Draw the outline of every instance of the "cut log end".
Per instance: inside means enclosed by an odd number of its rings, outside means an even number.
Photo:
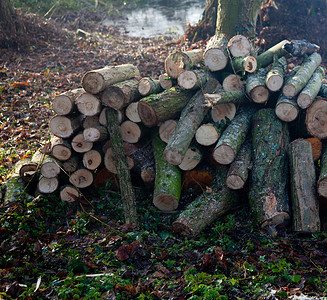
[[[168,143],[168,142],[174,131],[177,125],[177,121],[170,119],[162,123],[159,128],[159,136],[162,141],[166,143]]]
[[[240,76],[235,74],[231,74],[224,79],[222,85],[224,90],[227,91],[243,91],[243,84]]]
[[[282,88],[284,81],[283,77],[281,75],[277,74],[275,75],[273,75],[268,78],[267,77],[266,84],[267,88],[271,91],[273,92],[278,91]]]
[[[241,35],[235,35],[230,39],[228,43],[228,47],[230,52],[233,57],[244,57],[248,55],[251,51],[252,47],[250,42],[245,36]]]
[[[312,101],[312,97],[311,99],[310,95],[303,93],[301,93],[297,98],[297,104],[303,109],[305,109],[307,108],[311,105]]]
[[[270,226],[274,227],[278,225],[287,225],[290,221],[290,217],[289,213],[285,212],[278,212],[273,216],[262,223],[260,224],[261,228],[266,228]]]
[[[233,162],[235,158],[235,154],[233,149],[230,146],[222,144],[216,148],[215,149],[213,153],[213,157],[217,163],[224,165],[227,165]]]
[[[294,86],[291,84],[285,84],[282,91],[283,91],[283,95],[287,97],[292,97],[296,96],[297,92],[295,86]]]
[[[83,164],[87,169],[92,170],[96,170],[100,165],[102,161],[102,157],[100,152],[96,150],[91,150],[83,154]]]
[[[227,177],[226,182],[227,187],[233,190],[238,190],[243,188],[245,184],[244,180],[238,175],[231,175]]]
[[[223,69],[226,67],[228,60],[223,50],[212,48],[214,49],[209,49],[209,50],[205,52],[204,59],[204,64],[208,67],[210,71],[218,71]]]
[[[162,194],[155,195],[153,201],[154,206],[163,211],[170,211],[175,210],[178,206],[178,198],[173,195],[165,193],[160,193]]]
[[[84,169],[79,169],[72,174],[71,175],[69,179],[69,182],[76,187],[81,188],[85,188],[89,186],[93,183],[93,174],[90,170]]]
[[[53,100],[52,104],[52,108],[55,113],[59,115],[66,115],[73,111],[73,103],[69,97],[65,95],[57,95]]]
[[[75,187],[71,186],[65,186],[60,192],[60,197],[61,201],[66,202],[67,202],[71,203],[76,201],[80,198],[80,194],[78,190]]]
[[[182,163],[183,159],[183,157],[177,152],[171,149],[166,149],[163,154],[166,161],[172,165],[180,165]]]
[[[164,73],[166,74],[161,74],[159,77],[159,82],[161,86],[164,90],[169,89],[173,86],[173,81],[168,75],[168,74]]]
[[[116,110],[118,110],[122,109],[125,103],[125,96],[124,94],[119,87],[113,86],[111,86],[104,90],[104,91],[101,96],[101,100],[103,105],[110,107]]]
[[[131,121],[137,123],[141,122],[141,120],[139,116],[138,109],[138,102],[133,102],[129,104],[126,109],[125,112],[126,117]]]
[[[99,93],[104,84],[104,80],[103,76],[99,73],[91,71],[86,73],[85,74],[82,79],[82,85],[85,90],[90,93],[95,94]]]
[[[193,89],[197,83],[197,77],[195,73],[195,72],[186,70],[188,71],[186,71],[182,72],[178,77],[178,85],[185,89]]]
[[[146,78],[142,78],[139,82],[138,86],[138,90],[139,92],[142,96],[146,96],[150,93],[151,89],[151,85],[150,81]]]
[[[101,110],[101,103],[99,99],[94,95],[89,93],[83,93],[77,98],[76,103],[78,111],[82,114],[86,116],[93,116],[98,114]]]
[[[233,103],[227,103],[225,104],[219,104],[214,106],[211,111],[211,116],[213,121],[221,123],[220,122],[228,120],[233,120],[234,116],[235,118],[236,110],[236,105]]]
[[[150,105],[144,102],[140,101],[138,105],[138,112],[140,117],[143,124],[148,127],[152,127],[158,124],[158,118],[155,111],[154,110]]]
[[[327,198],[327,178],[324,178],[318,181],[318,188],[317,190],[319,195],[323,197]]]
[[[327,99],[321,98],[314,101],[307,110],[306,117],[306,125],[307,129],[311,135],[320,139],[324,139],[327,138]]]
[[[59,165],[55,162],[53,161],[49,161],[51,162],[46,162],[42,164],[40,171],[43,176],[47,178],[51,178],[55,177],[60,174],[60,169]]]
[[[249,56],[245,58],[244,65],[244,70],[249,73],[254,73],[256,71],[257,67],[257,62],[255,58],[256,57],[250,56]]]
[[[210,124],[203,124],[205,125],[201,125],[197,130],[195,136],[196,141],[201,145],[205,146],[209,146],[212,145],[218,141],[219,135],[214,125]]]
[[[59,182],[58,178],[54,177],[55,178],[49,178],[43,177],[39,180],[38,185],[38,189],[40,193],[46,194],[50,194],[56,191],[59,187]]]
[[[269,90],[264,86],[258,86],[254,88],[253,88],[250,93],[250,98],[254,101],[252,102],[259,103],[265,103],[268,101],[269,95]]]
[[[131,143],[136,143],[140,140],[142,133],[141,128],[135,123],[131,121],[126,121],[121,124],[120,128],[123,141]]]
[[[299,112],[299,109],[295,106],[289,103],[282,103],[276,105],[275,112],[278,118],[283,121],[286,122],[291,122],[295,120],[298,116]]]
[[[185,171],[189,170],[193,170],[201,161],[202,159],[202,155],[197,149],[193,149],[189,148],[186,152],[184,157],[181,163],[178,165],[181,170]]]

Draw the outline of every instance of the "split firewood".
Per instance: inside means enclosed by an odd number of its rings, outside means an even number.
[[[199,148],[199,147],[192,146],[188,148],[183,158],[182,162],[178,166],[181,170],[186,171],[193,170],[201,161],[203,157],[202,151]]]
[[[149,77],[145,77],[140,80],[138,84],[138,90],[141,96],[147,96],[151,94],[155,94],[159,93],[163,91],[163,89],[160,84],[159,80],[154,79]]]
[[[152,127],[157,125],[165,120],[173,118],[178,115],[191,98],[193,96],[194,92],[190,90],[184,90],[180,88],[176,87],[172,87],[171,89],[166,90],[161,93],[148,96],[143,98],[139,101],[138,108],[138,112],[140,117],[143,124],[148,127]]]
[[[224,104],[217,104],[211,108],[211,116],[212,120],[216,123],[225,123],[233,120],[236,114],[237,109],[235,104],[233,103],[228,103]]]
[[[80,94],[84,92],[84,89],[80,88],[79,88],[61,94],[56,96],[53,100],[52,103],[52,108],[55,114],[62,115],[68,115],[74,113],[77,109],[76,104],[76,100],[80,95]]]
[[[108,87],[102,92],[101,97],[102,104],[109,107],[113,108],[116,110],[120,110],[131,102],[139,100],[141,96],[138,90],[138,86],[139,82],[137,79],[130,79],[125,81],[114,84]]]
[[[80,128],[83,117],[82,115],[75,117],[62,116],[56,115],[50,119],[50,122],[49,126],[51,133],[58,137],[63,138],[68,138],[70,137]]]
[[[251,144],[249,141],[245,141],[247,142],[244,142],[238,153],[236,158],[230,167],[227,175],[226,182],[227,187],[233,190],[238,190],[243,188],[244,187],[249,175],[249,169],[251,162]]]
[[[231,122],[223,132],[216,145],[213,154],[213,158],[220,164],[226,165],[232,163],[235,159],[241,147],[245,140],[250,128],[252,116],[255,111],[255,107],[250,106],[243,109]]]
[[[89,151],[88,151],[83,154],[83,158],[82,160],[84,167],[90,170],[95,170],[101,165],[102,161],[102,156],[103,158],[102,152],[98,151],[100,150],[93,149]]]
[[[251,74],[247,77],[246,84],[246,91],[250,98],[256,103],[265,103],[268,101],[269,97],[269,91],[266,86],[265,84],[265,80],[267,73],[266,69],[260,68],[262,69],[258,69],[255,73]]]
[[[118,176],[120,188],[121,199],[124,212],[125,222],[128,224],[137,224],[137,216],[135,194],[132,186],[130,173],[126,156],[126,153],[121,135],[119,123],[117,121],[117,114],[114,109],[110,109],[106,111],[107,125],[108,131],[111,139],[112,151],[114,156],[115,166]]]
[[[66,173],[67,172],[69,174],[75,172],[78,168],[79,160],[80,160],[78,156],[76,155],[72,155],[69,159],[63,162],[62,161],[62,166]]]
[[[254,218],[254,222],[264,228],[268,226],[271,228],[280,224],[286,225],[290,218],[290,214],[288,192],[287,184],[288,180],[286,174],[288,174],[287,153],[287,147],[289,143],[289,137],[287,124],[280,121],[275,114],[273,109],[261,109],[254,114],[252,120],[252,154],[253,166],[251,174],[249,197],[250,209]]]
[[[173,223],[172,227],[174,232],[183,236],[192,237],[196,236],[209,225],[218,218],[236,208],[239,206],[239,201],[236,192],[229,189],[225,183],[228,169],[223,166],[218,166],[216,176],[212,185],[212,186],[199,196],[189,205],[186,208]]]
[[[327,148],[325,143],[324,143],[322,151],[322,155],[320,161],[320,171],[319,178],[317,184],[317,190],[319,195],[323,197],[327,198]]]
[[[159,82],[161,86],[164,90],[169,89],[175,85],[176,83],[176,79],[174,79],[170,77],[169,77],[167,73],[166,73],[159,75]]]
[[[229,59],[227,51],[228,40],[225,35],[221,34],[217,34],[210,38],[210,39],[207,44],[206,49],[203,55],[203,58],[205,66],[207,66],[210,71],[218,71],[224,69],[227,65]]]
[[[198,89],[203,87],[211,75],[207,72],[204,70],[186,70],[179,74],[179,75],[177,79],[178,83],[178,85],[184,89],[190,90],[193,89]]]
[[[60,161],[65,161],[69,159],[72,155],[72,148],[71,143],[67,140],[54,136],[52,136],[51,141],[51,155],[55,158]]]
[[[94,179],[94,175],[92,171],[87,169],[86,168],[81,166],[80,168],[79,168],[69,176],[69,182],[74,186],[78,188],[84,188],[88,187],[92,185]]]
[[[314,162],[318,161],[322,154],[322,141],[319,139],[315,137],[313,137],[305,139],[310,142],[312,148],[313,160]]]
[[[226,126],[226,122],[223,122],[219,123],[212,123],[202,124],[197,130],[195,134],[195,138],[198,144],[202,145],[203,146],[210,146],[217,143],[217,142]]]
[[[297,103],[296,98],[291,98],[280,95],[278,98],[275,109],[275,113],[279,119],[285,122],[291,122],[295,120],[298,117],[300,109]]]
[[[107,140],[109,135],[106,127],[99,125],[101,126],[91,127],[85,128],[83,131],[83,136],[85,141],[88,142],[101,142]]]
[[[43,194],[50,194],[58,190],[59,186],[59,181],[58,177],[55,177],[47,178],[41,175],[37,185],[38,192],[39,192]]]
[[[168,142],[174,131],[177,126],[178,121],[171,119],[169,119],[160,124],[159,129],[159,135],[160,139],[166,143],[168,143]]]
[[[195,67],[200,65],[203,59],[203,50],[201,49],[193,49],[195,50],[185,51],[176,51],[168,55],[168,56],[165,61],[165,71],[168,75],[169,77],[173,78],[177,78],[179,74],[185,70],[189,70]]]
[[[161,140],[156,133],[153,138],[153,146],[155,159],[156,169],[156,173],[155,186],[153,196],[153,204],[159,209],[165,211],[170,211],[175,210],[178,206],[179,200],[181,193],[181,182],[182,178],[180,169],[176,166],[174,166],[165,161],[163,157],[163,152],[166,146],[166,144]]]
[[[320,48],[319,46],[308,42],[309,41],[303,40],[293,40],[284,44],[283,47],[287,52],[294,56],[301,57],[299,56],[303,56],[306,54],[311,54],[320,50]]]
[[[279,58],[288,54],[288,52],[283,48],[285,44],[289,42],[288,40],[284,40],[270,48],[261,54],[255,59],[257,59],[257,63],[261,68],[265,68],[266,67],[272,63],[275,56],[276,56]]]
[[[327,114],[327,99],[323,98],[317,98],[306,110],[306,120],[305,118],[306,127],[309,133],[314,137],[316,137],[320,139],[324,139],[327,138],[327,124],[326,120]]]
[[[140,117],[138,113],[138,102],[132,102],[126,107],[125,114],[127,118],[131,121],[135,123],[137,123],[141,122],[141,121]]]
[[[71,144],[74,151],[78,153],[84,153],[91,150],[93,146],[93,142],[86,141],[84,137],[83,132],[82,132],[78,134],[72,139],[72,143]]]
[[[250,55],[249,55],[245,57],[234,57],[231,62],[232,68],[235,73],[238,73],[245,74],[245,72],[250,73],[254,73],[257,69],[257,62],[255,57]]]
[[[314,53],[309,56],[310,57],[305,58],[303,62],[298,70],[294,76],[287,81],[283,88],[283,94],[284,96],[293,97],[295,96],[304,88],[314,72],[318,67],[321,63],[322,59],[320,55],[318,53]]]
[[[316,177],[311,144],[307,141],[303,139],[297,139],[290,143],[289,148],[290,172],[290,178],[291,190],[293,230],[297,232],[315,232],[320,231],[319,204],[316,189]]]
[[[209,106],[203,105],[205,99],[203,93],[209,93],[213,91],[217,85],[217,81],[215,79],[211,78],[204,87],[204,91],[200,90],[195,94],[187,104],[183,110],[177,125],[172,135],[169,140],[164,153],[164,157],[166,161],[173,165],[179,165],[181,164],[186,152],[188,149],[194,136],[196,131],[209,110]]]
[[[85,116],[94,116],[100,113],[101,109],[101,103],[100,99],[96,96],[90,93],[86,92],[80,94],[80,96],[76,99],[76,103],[78,111]]]
[[[325,73],[324,69],[320,66],[318,66],[307,83],[306,85],[300,93],[297,98],[297,104],[303,109],[305,109],[309,107],[312,103],[318,94],[320,90]]]
[[[58,162],[55,158],[49,155],[44,157],[42,164],[40,168],[40,172],[43,177],[48,178],[56,177],[60,174],[61,170]]]
[[[224,91],[242,91],[244,90],[243,83],[242,84],[241,76],[236,74],[226,73],[228,74],[224,74],[223,78],[222,85]]]
[[[251,43],[248,38],[242,35],[235,35],[228,41],[228,45],[227,46],[229,51],[233,57],[244,57],[250,54],[252,50],[252,46]]]
[[[268,89],[273,92],[279,91],[282,87],[284,83],[284,78],[287,66],[287,62],[285,57],[281,57],[279,60],[275,55],[275,59],[273,64],[271,68],[267,74],[265,80],[265,84]]]
[[[86,116],[82,121],[82,128],[85,129],[91,127],[96,127],[101,125],[99,121],[99,115],[96,115],[92,116]]]
[[[77,188],[72,185],[64,185],[60,190],[60,197],[61,201],[70,203],[75,202],[81,197],[81,193],[80,192]]]
[[[116,83],[130,79],[134,77],[141,76],[137,67],[131,64],[122,64],[124,65],[112,66],[108,66],[101,69],[93,70],[85,73],[82,79],[82,85],[85,90],[90,93],[95,94],[99,93],[109,86]]]
[[[100,125],[106,126],[106,111],[110,108],[103,108],[101,111],[100,115],[99,116],[99,121]],[[125,118],[125,115],[121,112],[123,111],[118,110],[117,113],[117,120],[119,124],[122,123]]]

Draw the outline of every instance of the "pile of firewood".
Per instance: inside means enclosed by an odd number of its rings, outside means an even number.
[[[55,114],[49,125],[52,137],[48,151],[38,152],[30,159],[18,162],[14,176],[7,183],[7,200],[22,192],[21,188],[14,188],[16,179],[31,182],[37,178],[38,192],[47,194],[59,191],[61,200],[71,202],[81,197],[83,190],[93,185],[96,189],[111,178],[113,187],[118,183],[116,161],[108,128],[108,110],[116,110],[129,169],[153,194],[153,203],[159,210],[168,211],[177,210],[183,188],[191,186],[195,189],[200,188],[202,192],[179,216],[173,224],[174,232],[193,237],[219,216],[239,206],[244,190],[248,193],[249,206],[255,223],[263,227],[285,225],[291,221],[295,231],[314,232],[320,229],[318,194],[327,198],[327,152],[320,141],[327,137],[327,87],[323,82],[325,73],[321,65],[321,56],[317,53],[319,47],[304,41],[283,41],[259,55],[246,37],[239,35],[229,40],[223,35],[217,35],[211,38],[205,50],[175,51],[168,56],[165,63],[165,73],[157,79],[140,77],[137,67],[130,65],[111,66],[85,73],[82,79],[82,87],[59,95],[53,99],[52,108]],[[291,57],[298,57],[299,64],[291,67],[286,60]],[[320,167],[317,180],[316,163],[319,159]]]

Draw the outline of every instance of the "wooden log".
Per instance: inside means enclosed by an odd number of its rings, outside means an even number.
[[[77,108],[75,103],[77,98],[81,95],[80,94],[84,92],[84,89],[80,88],[76,89],[62,93],[59,95],[55,96],[55,97],[52,102],[52,108],[55,114],[60,115],[68,115],[73,113],[76,112]]]
[[[140,117],[138,113],[138,102],[132,102],[126,107],[125,114],[127,118],[131,121],[135,123],[137,123],[141,122],[141,121]]]
[[[285,122],[291,122],[295,120],[298,117],[300,109],[297,103],[295,98],[291,98],[280,95],[278,98],[275,109],[275,113],[277,117],[281,120]]]
[[[90,93],[86,92],[80,94],[80,96],[76,99],[76,103],[78,111],[85,116],[94,116],[100,113],[101,109],[101,103],[100,99],[96,96]]]
[[[62,163],[62,166],[65,171],[69,173],[68,174],[75,172],[78,168],[79,160],[80,160],[78,156],[77,155],[73,155],[67,160]]]
[[[14,172],[14,173],[18,175],[22,178],[24,182],[29,182],[33,181],[34,177],[38,171],[39,165],[38,163],[32,161],[31,158],[24,158],[26,159],[22,159],[15,163]]]
[[[287,62],[285,57],[282,57],[279,59],[276,58],[271,68],[267,74],[265,80],[265,84],[268,89],[273,92],[279,91],[282,87],[284,83],[284,78],[287,66]]]
[[[250,128],[252,116],[255,111],[255,108],[251,106],[244,108],[231,122],[223,132],[217,143],[214,150],[213,155],[214,160],[220,164],[226,165],[232,163],[235,159],[241,147],[245,140]]]
[[[217,170],[217,174],[211,189],[203,193],[199,196],[189,205],[186,208],[173,223],[172,227],[174,232],[183,236],[192,237],[196,236],[209,225],[218,218],[234,209],[238,207],[239,203],[236,192],[228,189],[225,183],[226,180],[227,170],[224,166],[218,166]]]
[[[320,66],[318,66],[307,83],[306,85],[300,93],[297,98],[297,104],[303,109],[305,109],[309,107],[312,103],[318,94],[320,90],[325,73],[324,69]]]
[[[327,138],[327,99],[323,98],[318,98],[307,108],[306,113],[306,120],[305,118],[306,127],[309,133],[314,137],[316,137],[320,139],[324,139]]]
[[[289,53],[293,56],[297,56],[298,57],[303,56],[306,54],[311,54],[320,50],[320,48],[319,46],[308,42],[309,41],[303,40],[293,40],[284,44],[283,48]]]
[[[56,177],[60,174],[61,170],[59,164],[59,163],[54,157],[50,156],[45,156],[41,166],[40,168],[40,172],[43,177],[47,178],[51,178]]]
[[[106,111],[110,108],[103,108],[101,111],[101,112],[99,116],[99,121],[100,125],[106,126]],[[123,115],[122,111],[117,111],[117,120],[119,124],[122,123],[125,118],[124,117],[124,113]]]
[[[294,76],[287,81],[283,88],[283,94],[284,96],[293,97],[295,96],[304,88],[314,72],[318,67],[321,63],[322,59],[320,55],[317,53],[313,53],[308,57],[304,60],[300,67]]]
[[[84,137],[83,133],[79,133],[72,139],[72,143],[71,144],[74,151],[78,153],[84,153],[91,150],[93,146],[93,142],[86,141],[84,138]]]
[[[234,57],[231,62],[232,68],[235,73],[238,73],[245,74],[245,72],[250,73],[254,73],[257,69],[257,62],[255,57],[250,55],[249,55],[245,57]]]
[[[75,202],[79,199],[81,198],[81,194],[79,190],[75,187],[71,185],[64,185],[60,190],[60,197],[61,201],[70,203]]]
[[[164,90],[169,89],[175,85],[176,83],[176,79],[174,79],[170,77],[169,77],[167,73],[166,73],[159,75],[159,82],[161,86]]]
[[[232,164],[231,164],[227,174],[226,183],[227,187],[233,190],[238,190],[243,188],[244,187],[249,175],[249,170],[251,162],[251,144],[249,141],[245,141],[247,142],[244,142],[238,153],[236,158]]]
[[[217,104],[212,107],[211,112],[211,116],[212,120],[216,123],[225,123],[234,119],[236,112],[236,105],[233,103],[228,103],[224,104]]]
[[[92,185],[94,179],[94,175],[92,171],[81,167],[71,174],[70,174],[69,178],[69,182],[74,186],[78,188],[84,188],[88,187]]]
[[[117,66],[107,66],[103,68],[95,70],[90,71],[85,73],[82,79],[82,85],[84,89],[88,92],[93,94],[97,94],[104,90],[109,86],[116,83],[136,77],[140,75],[139,71],[137,67],[131,64],[125,64]]]
[[[159,209],[165,211],[170,211],[175,210],[178,206],[179,200],[181,193],[181,178],[182,180],[181,172],[177,166],[174,166],[165,161],[163,157],[163,152],[166,146],[164,142],[160,140],[159,136],[156,133],[153,138],[153,146],[155,159],[156,169],[156,173],[155,186],[153,196],[153,204]]]
[[[124,212],[125,222],[128,224],[137,224],[137,214],[134,191],[132,186],[130,174],[125,150],[121,136],[120,129],[119,125],[117,121],[117,113],[112,109],[106,111],[107,123],[107,127],[111,138],[112,150],[113,150],[116,168],[119,180],[121,197]]]
[[[193,49],[195,50],[185,51],[174,51],[173,53],[169,54],[165,61],[165,71],[168,75],[169,77],[173,78],[177,78],[178,76],[182,71],[191,69],[201,64],[201,63],[203,59],[203,50],[201,49]]]
[[[140,80],[138,84],[138,90],[141,96],[147,96],[151,94],[155,94],[159,93],[163,91],[163,89],[160,84],[159,80],[154,79],[149,77],[145,77]]]
[[[88,142],[102,142],[108,139],[109,134],[108,133],[107,127],[99,125],[101,126],[91,127],[85,128],[83,131],[83,136],[85,141]]]
[[[293,230],[297,232],[315,232],[320,231],[319,206],[316,189],[316,180],[315,169],[312,152],[312,148],[310,142],[303,139],[298,139],[290,143],[288,151],[290,164],[290,177],[291,191]]]
[[[186,171],[193,170],[201,161],[203,157],[203,155],[201,151],[198,147],[192,146],[188,148],[184,156],[182,161],[178,166],[181,170]]]
[[[319,91],[318,96],[319,96],[323,98],[327,98],[327,83],[323,83]]]
[[[265,103],[268,101],[269,97],[269,91],[266,87],[265,84],[265,80],[267,73],[266,69],[261,68],[256,72],[248,76],[246,82],[246,91],[250,98],[256,103]]]
[[[82,128],[85,129],[91,127],[96,127],[101,125],[99,121],[99,115],[96,115],[92,116],[86,116],[82,121]]]
[[[320,196],[327,198],[327,150],[326,143],[324,143],[322,151],[322,155],[320,161],[320,172],[317,184],[317,191]]]
[[[111,147],[105,151],[105,154],[103,159],[105,167],[112,173],[115,174],[119,173],[117,171],[117,169],[114,154],[114,153]],[[130,170],[134,167],[134,163],[133,159],[128,156],[127,157],[127,161],[128,169]]]
[[[226,126],[226,122],[223,122],[218,124],[216,123],[212,123],[202,124],[197,130],[195,134],[195,138],[198,144],[202,145],[203,146],[210,146],[217,143],[217,142]]]
[[[72,155],[72,148],[71,143],[67,140],[54,136],[51,139],[51,155],[55,158],[60,161],[65,161],[69,159]]]
[[[95,170],[101,165],[102,161],[102,157],[103,157],[102,153],[99,150],[93,149],[89,151],[88,151],[83,154],[83,160],[82,160],[84,167],[90,170]]]
[[[273,46],[261,54],[256,58],[257,60],[258,65],[260,68],[264,68],[271,64],[272,63],[275,56],[276,56],[279,58],[288,54],[288,52],[283,48],[285,44],[289,42],[288,40],[284,40],[279,43]]]
[[[286,225],[290,219],[289,210],[289,204],[287,184],[287,176],[284,175],[288,173],[287,154],[286,150],[289,143],[289,138],[287,124],[280,121],[275,114],[273,109],[261,109],[253,115],[252,126],[252,152],[253,166],[251,176],[249,191],[249,200],[250,208],[255,224],[264,227],[270,226],[271,227],[281,224]]]
[[[148,132],[147,128],[144,127],[143,124],[139,123],[135,123],[129,120],[126,120],[128,121],[124,121],[120,126],[120,129],[123,141],[125,142],[132,143],[136,143],[140,141],[143,136],[146,136],[147,131]]]
[[[228,45],[227,46],[229,51],[233,57],[244,57],[250,54],[252,50],[252,46],[251,43],[248,38],[243,35],[235,35],[228,41]]]
[[[203,58],[205,66],[211,71],[218,71],[224,69],[227,65],[229,59],[228,56],[227,50],[228,40],[225,35],[221,34],[217,34],[210,38],[210,39],[207,44],[206,49],[203,55]]]
[[[58,137],[63,138],[69,138],[79,129],[81,125],[81,121],[83,117],[80,115],[76,117],[61,116],[57,115],[50,119],[50,123],[49,126],[51,133]]]
[[[178,121],[171,119],[169,119],[160,124],[159,129],[159,135],[160,139],[166,143],[168,143],[168,142],[174,131],[177,126]]]
[[[205,99],[202,90],[199,90],[192,98],[185,107],[182,112],[180,118],[176,127],[172,135],[169,140],[164,153],[164,157],[166,161],[173,165],[179,165],[181,164],[186,152],[189,147],[197,129],[201,123],[208,111],[209,107],[203,105]],[[207,83],[204,89],[204,93],[212,92],[215,88],[218,82],[214,79],[210,79]]]
[[[236,74],[227,74],[229,75],[225,75],[223,80],[222,82],[222,86],[224,91],[238,91],[240,92],[244,90],[243,83],[242,84],[241,76]]]
[[[58,190],[59,186],[59,181],[58,177],[55,177],[47,178],[41,175],[38,183],[37,186],[38,191],[43,194],[49,194],[53,193]]]
[[[160,94],[152,95],[143,98],[139,101],[138,108],[138,112],[142,122],[145,126],[149,127],[153,127],[166,120],[171,119],[177,116],[194,94],[194,92],[189,90],[185,90],[178,88],[173,87],[170,89],[166,90]]]
[[[204,86],[210,76],[210,74],[204,70],[186,70],[179,74],[179,75],[177,79],[178,83],[178,85],[184,89],[190,90],[193,89],[198,89]]]
[[[102,104],[109,107],[113,108],[116,110],[120,110],[126,106],[131,102],[139,100],[141,96],[138,90],[138,86],[139,82],[137,79],[130,79],[125,81],[117,83],[108,87],[102,92],[101,97]]]

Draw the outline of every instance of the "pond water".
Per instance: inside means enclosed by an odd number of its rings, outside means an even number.
[[[117,25],[122,27],[121,32],[133,37],[152,37],[169,34],[174,35],[182,35],[187,26],[188,22],[193,25],[197,23],[201,17],[205,6],[206,0],[154,0],[152,1],[145,1],[148,3],[139,4],[135,7],[132,8],[127,6],[121,10],[121,17],[109,17],[104,21],[104,25]]]

